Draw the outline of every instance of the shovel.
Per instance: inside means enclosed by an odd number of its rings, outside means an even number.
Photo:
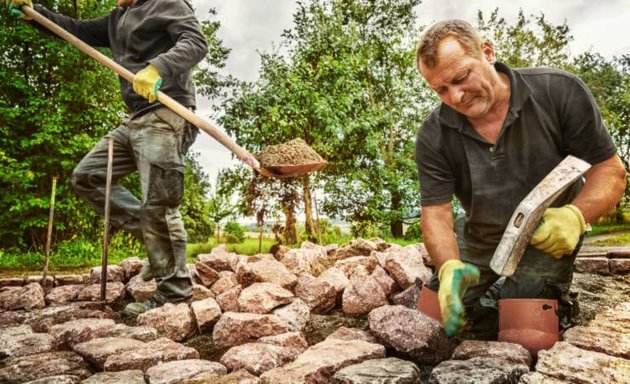
[[[494,253],[490,263],[490,268],[496,273],[502,276],[510,276],[514,273],[545,210],[574,182],[592,166],[588,163],[573,156],[569,155],[554,168],[519,204],[515,210]]]
[[[327,162],[322,162],[292,165],[285,165],[270,167],[262,167],[257,159],[234,141],[226,134],[211,123],[197,115],[161,91],[157,93],[157,100],[189,122],[210,135],[238,157],[246,164],[263,176],[285,178],[298,176],[319,170],[326,166]],[[32,19],[67,41],[86,54],[107,67],[129,82],[133,82],[134,74],[51,21],[30,7],[24,5],[19,9]]]

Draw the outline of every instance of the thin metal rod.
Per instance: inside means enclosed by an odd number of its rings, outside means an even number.
[[[43,272],[42,285],[45,292],[47,285],[47,276],[49,264],[50,251],[51,247],[54,216],[55,200],[56,190],[57,178],[56,176],[52,178],[52,186],[50,199],[49,218],[48,223],[47,238],[45,250],[45,262]]]
[[[109,235],[110,213],[110,204],[111,186],[113,162],[113,139],[110,135],[108,138],[108,152],[107,165],[106,184],[105,195],[104,218],[103,245],[101,272],[101,287],[100,298],[102,302],[106,302],[107,274],[108,257]]]
[[[314,187],[311,194],[312,196],[312,201],[313,199],[315,213],[316,219],[317,225],[316,223],[317,229],[318,241],[320,245],[324,245],[322,243],[321,232],[321,228],[320,221],[318,213],[318,208],[315,190],[315,188]],[[309,177],[308,175],[305,177]]]

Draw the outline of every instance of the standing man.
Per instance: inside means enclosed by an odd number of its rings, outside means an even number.
[[[186,234],[179,208],[183,196],[184,160],[185,154],[196,138],[198,129],[156,101],[158,89],[190,109],[195,109],[195,91],[191,76],[192,68],[205,57],[208,47],[191,5],[185,0],[117,0],[118,7],[105,16],[89,20],[76,20],[35,5],[35,10],[90,45],[110,48],[115,61],[135,74],[132,84],[120,77],[122,97],[129,109],[129,118],[107,135],[114,140],[113,183],[111,194],[111,220],[114,226],[123,228],[145,243],[148,255],[150,270],[146,270],[142,277],[156,279],[157,290],[153,297],[143,303],[130,303],[122,312],[134,317],[141,313],[169,302],[185,301],[191,296],[192,282],[186,268]],[[75,168],[72,181],[74,190],[99,212],[103,214],[108,145],[108,139],[103,137]],[[137,169],[140,177],[142,192],[141,201],[116,182]],[[32,6],[31,0],[3,0],[12,13],[23,20],[28,18],[18,10],[23,5]]]
[[[437,290],[446,334],[452,336],[462,331],[468,315],[473,331],[496,333],[497,310],[485,308],[483,296],[499,278],[489,267],[489,262],[514,210],[523,198],[567,155],[575,156],[592,164],[582,179],[575,183],[547,209],[514,275],[506,279],[502,286],[495,285],[499,298],[557,298],[563,326],[570,325],[571,304],[568,299],[575,258],[588,225],[613,208],[620,199],[625,189],[626,173],[612,140],[603,123],[600,112],[586,86],[573,75],[559,70],[543,68],[512,69],[497,61],[492,44],[481,39],[472,26],[460,19],[437,22],[423,35],[416,52],[416,63],[420,73],[442,102],[426,119],[419,130],[416,141],[416,159],[421,187],[422,231],[426,246],[438,272],[429,283],[429,289]],[[466,214],[453,222],[452,196],[459,199]]]

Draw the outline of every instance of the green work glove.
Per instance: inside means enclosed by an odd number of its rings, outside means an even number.
[[[586,225],[584,217],[578,208],[570,204],[559,208],[548,208],[544,213],[540,224],[534,233],[530,243],[536,248],[545,252],[558,259],[573,252],[576,247],[580,237],[586,230]]]
[[[466,291],[470,285],[479,281],[480,275],[478,268],[471,264],[464,263],[460,260],[453,259],[445,262],[439,270],[438,275],[440,283],[438,296],[443,325],[447,336],[453,336],[459,333],[462,329],[466,322],[465,317],[465,310],[462,299]]]
[[[30,18],[19,9],[24,5],[32,7],[32,0],[3,0],[5,5],[11,14],[15,17],[21,20],[30,20]]]
[[[157,100],[157,95],[162,82],[159,72],[151,63],[148,66],[138,72],[133,79],[133,90],[137,93],[146,98],[152,103]]]

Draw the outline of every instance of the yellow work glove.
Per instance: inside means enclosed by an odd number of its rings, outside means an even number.
[[[32,7],[32,0],[3,0],[5,5],[11,14],[13,16],[21,20],[29,20],[32,19],[25,14],[19,9],[24,5],[28,5],[26,6]]]
[[[585,233],[587,227],[583,215],[577,207],[569,204],[559,208],[548,208],[544,213],[540,224],[534,233],[530,243],[534,247],[547,253],[558,259],[562,258],[564,255],[571,254],[575,249],[581,235]]]
[[[446,335],[450,337],[460,333],[466,322],[465,315],[465,310],[462,299],[466,291],[470,285],[479,281],[480,275],[478,268],[471,264],[464,263],[460,260],[453,259],[445,262],[439,270],[438,275],[440,283],[438,295],[442,320]]]
[[[133,79],[133,89],[135,92],[148,99],[151,104],[156,101],[158,92],[162,82],[159,72],[151,63],[143,69],[137,72]]]

